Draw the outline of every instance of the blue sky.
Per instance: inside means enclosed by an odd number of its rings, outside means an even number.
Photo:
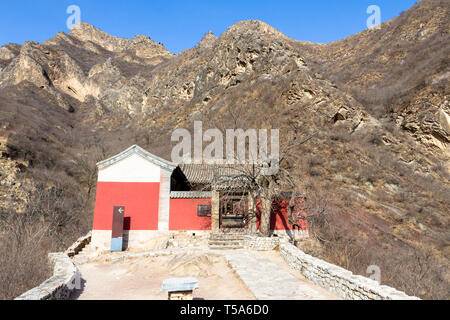
[[[69,16],[66,12],[67,6],[75,4],[81,8],[81,20],[89,23],[113,35],[127,38],[131,38],[138,34],[144,34],[156,41],[161,42],[172,52],[176,53],[195,46],[205,33],[211,30],[218,36],[234,23],[242,20],[257,19],[266,22],[292,38],[299,40],[326,43],[338,40],[366,29],[367,14],[366,10],[369,5],[379,5],[383,22],[391,19],[415,4],[418,0],[254,0],[232,0],[222,1],[192,0],[174,1],[152,0],[130,0],[124,1],[108,0],[1,0],[0,5],[0,46],[10,42],[21,44],[25,41],[30,40],[41,42],[51,38],[60,31],[69,32],[66,26],[66,21]]]

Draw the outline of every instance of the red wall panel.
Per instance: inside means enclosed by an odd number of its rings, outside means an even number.
[[[94,218],[94,230],[112,230],[113,210],[114,206],[125,206],[125,215],[124,217],[126,230],[158,230],[159,194],[159,183],[98,182]]]
[[[272,207],[270,226],[271,230],[293,230],[292,225],[289,224],[288,212],[289,200],[274,200]],[[260,215],[261,217],[260,208],[260,200],[257,200],[257,210],[256,214],[257,220],[256,224],[259,231],[260,225]],[[300,230],[307,230],[307,222],[304,220],[300,220],[299,225],[300,223]],[[304,200],[298,197],[297,201],[300,206],[304,204]],[[303,215],[306,216],[306,211],[302,210]]]
[[[199,217],[197,212],[198,208],[198,205],[211,205],[211,199],[170,199],[170,207],[169,230],[174,231],[194,231],[211,230],[211,217]]]

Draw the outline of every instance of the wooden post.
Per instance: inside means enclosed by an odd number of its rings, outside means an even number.
[[[218,232],[220,228],[220,220],[219,213],[220,199],[219,192],[215,191],[212,192],[211,211],[211,215],[212,231],[214,232]]]
[[[125,207],[115,206],[113,212],[112,234],[111,245],[111,252],[119,252],[123,251],[123,237],[124,221],[124,217]]]

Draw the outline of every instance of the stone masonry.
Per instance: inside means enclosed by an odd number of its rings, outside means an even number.
[[[282,241],[279,247],[281,255],[291,268],[298,270],[309,280],[344,299],[351,300],[420,300],[419,298],[410,296],[391,287],[381,285],[377,282],[371,279],[362,276],[354,275],[353,273],[342,268],[306,254],[288,242]]]
[[[244,247],[247,249],[258,251],[269,251],[274,250],[278,247],[280,242],[280,238],[276,237],[267,238],[265,237],[259,237],[246,235],[244,239]]]
[[[73,291],[80,285],[81,277],[79,270],[76,266],[71,258],[75,257],[80,252],[91,242],[91,231],[85,236],[81,237],[70,247],[63,253],[50,253],[48,256],[50,261],[54,266],[54,272],[53,276],[45,281],[40,285],[28,291],[15,299],[16,300],[65,300],[69,299]]]
[[[54,264],[54,272],[53,276],[41,284],[18,297],[14,300],[65,300],[69,299],[71,294],[80,283],[81,279],[80,272],[68,255],[63,253],[50,253],[49,256],[50,261]]]

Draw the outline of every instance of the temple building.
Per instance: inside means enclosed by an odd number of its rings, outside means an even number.
[[[124,246],[128,248],[144,246],[152,240],[168,234],[183,231],[197,234],[215,232],[242,232],[255,233],[259,230],[260,218],[258,203],[248,192],[246,177],[239,166],[196,164],[175,164],[154,155],[136,145],[113,157],[98,163],[98,181],[92,237],[92,244],[98,249],[107,250],[111,248],[114,214],[120,209],[123,216],[123,236]],[[302,222],[295,231],[289,223],[287,208],[290,204],[285,198],[274,199],[270,222],[272,233],[278,236],[292,236],[293,232],[303,237],[308,235],[306,222]]]

